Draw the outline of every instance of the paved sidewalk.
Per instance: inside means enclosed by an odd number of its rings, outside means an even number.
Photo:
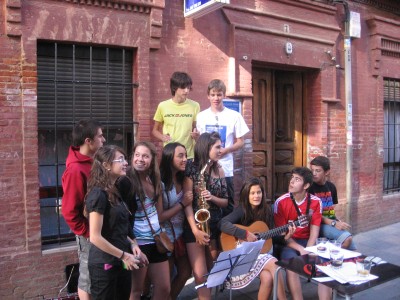
[[[354,238],[358,251],[366,255],[378,256],[384,260],[400,266],[400,223],[396,223],[388,226],[355,235]],[[368,290],[354,295],[353,299],[358,300],[394,300],[400,299],[400,278],[396,279]],[[239,300],[244,300],[257,299],[259,280],[255,279],[247,288],[240,290],[232,291],[232,299]],[[304,280],[302,284],[303,290],[304,300],[313,300],[318,299],[317,292],[317,285],[313,283],[308,283]],[[194,286],[193,280],[189,279],[178,300],[190,300],[197,299],[197,295]],[[229,299],[229,291],[225,291],[217,293],[217,300],[225,300]],[[291,299],[289,294],[287,299]]]

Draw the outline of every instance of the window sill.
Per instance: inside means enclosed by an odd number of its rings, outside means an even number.
[[[51,245],[46,245],[42,246],[42,254],[45,255],[53,254],[58,253],[70,251],[75,251],[77,250],[77,246],[76,241],[72,241],[64,243],[61,245],[57,244]]]

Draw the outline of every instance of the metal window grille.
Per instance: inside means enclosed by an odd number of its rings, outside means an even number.
[[[108,144],[114,144],[121,147],[131,154],[134,135],[133,108],[134,96],[133,89],[138,86],[132,82],[133,56],[133,51],[128,49],[99,47],[49,42],[38,42],[37,49],[38,89],[38,128],[39,160],[41,224],[42,244],[60,244],[74,239],[74,235],[65,222],[61,214],[62,194],[61,178],[65,168],[65,163],[69,147],[72,141],[72,126],[81,119],[93,118],[101,122],[104,127],[103,132]]]
[[[383,189],[384,194],[388,194],[400,192],[400,80],[384,79],[384,161],[383,168],[384,172]]]

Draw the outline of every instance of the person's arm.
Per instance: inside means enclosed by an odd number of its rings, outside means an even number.
[[[163,124],[163,123],[157,121],[153,121],[155,122],[153,127],[152,134],[155,138],[163,142],[167,142],[171,140],[171,138],[169,134],[164,135],[162,132]]]
[[[166,220],[170,220],[170,219],[181,211],[185,209],[186,206],[190,205],[193,198],[193,194],[191,190],[186,193],[184,193],[183,199],[168,209],[164,209],[163,205],[158,209],[159,219],[160,222],[165,222]],[[168,191],[164,191],[163,196],[161,197],[168,197],[165,193],[168,193]]]
[[[226,198],[224,197],[218,197],[214,195],[212,195],[210,191],[206,190],[202,190],[201,194],[207,202],[212,202],[216,205],[221,208],[224,208],[228,206],[228,197],[227,192],[226,193]],[[226,192],[227,188],[225,179],[225,175],[222,167],[220,165],[218,169],[219,175],[218,173],[219,178],[222,178],[221,183],[222,187]]]
[[[62,179],[62,183],[64,192],[62,199],[62,206],[61,208],[63,217],[73,233],[77,235],[83,236],[87,238],[89,237],[89,226],[88,219],[84,217],[83,213],[84,207],[84,201],[86,190],[85,186],[87,180],[83,173],[78,170],[70,169],[64,175]]]
[[[240,149],[244,146],[244,137],[239,137],[241,138],[236,138],[235,143],[229,147],[227,148],[221,148],[221,155],[222,157],[230,153],[232,153]]]
[[[313,224],[311,224],[310,227],[310,235],[307,243],[307,247],[314,246],[319,235],[320,228],[321,227]]]
[[[102,235],[101,232],[103,224],[103,215],[95,211],[91,211],[89,215],[90,241],[91,243],[101,250],[121,260],[123,260],[129,270],[136,268],[137,270],[140,261],[131,254],[119,249],[106,240]]]
[[[246,238],[246,230],[238,227],[234,225],[239,223],[244,213],[242,207],[238,206],[240,207],[235,208],[231,213],[222,218],[220,222],[218,224],[220,231],[233,236],[241,240],[245,240]]]

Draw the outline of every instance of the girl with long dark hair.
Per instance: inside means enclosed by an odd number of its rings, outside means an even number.
[[[184,209],[187,205],[191,204],[192,192],[188,192],[184,194],[183,189],[184,174],[187,161],[187,155],[186,148],[180,143],[174,142],[166,145],[163,149],[160,166],[161,179],[163,183],[163,211],[159,213],[160,222],[163,222],[164,226],[169,237],[175,244],[174,252],[169,256],[170,272],[176,266],[176,274],[171,283],[171,299],[175,300],[185,285],[186,281],[191,277],[191,269],[186,250],[186,246],[183,239],[183,223],[185,219]]]
[[[220,231],[235,237],[240,240],[251,242],[255,241],[259,238],[252,232],[234,225],[237,224],[249,226],[256,221],[263,221],[269,228],[273,228],[273,214],[271,205],[266,202],[264,186],[259,178],[251,178],[244,183],[240,192],[239,206],[234,209],[231,213],[223,218],[219,225]],[[233,277],[231,281],[231,289],[240,289],[245,287],[255,278],[259,275],[260,281],[260,286],[258,295],[258,299],[269,299],[272,290],[276,267],[278,266],[274,263],[278,260],[271,255],[267,253],[259,255],[257,260],[251,271],[244,276],[237,277]],[[283,280],[280,275],[278,285],[278,299],[286,299],[286,297]],[[284,238],[287,240],[294,232],[294,226],[289,226],[289,231]]]
[[[192,204],[185,208],[186,219],[184,227],[184,238],[196,285],[204,283],[205,279],[204,275],[211,269],[213,261],[217,258],[218,251],[217,246],[217,239],[219,235],[219,231],[217,225],[222,217],[222,208],[228,206],[228,200],[227,187],[224,174],[222,167],[218,164],[218,160],[221,156],[221,139],[218,133],[202,133],[196,142],[195,148],[194,161],[188,162],[185,173],[186,175],[183,186],[185,193],[190,193]],[[201,229],[196,222],[195,217],[196,212],[202,208],[202,201],[207,203],[210,219],[206,222],[210,232]],[[197,289],[198,299],[211,299],[211,290],[205,287]]]
[[[162,193],[160,173],[156,155],[156,150],[153,144],[148,142],[139,142],[134,145],[132,160],[132,168],[128,175],[132,181],[134,192],[133,201],[136,201],[137,205],[133,230],[140,248],[143,253],[148,257],[149,265],[139,269],[132,270],[132,286],[131,299],[140,300],[146,276],[147,274],[153,286],[153,291],[152,299],[169,299],[170,289],[170,282],[168,258],[166,253],[160,253],[157,249],[153,235],[152,228],[157,235],[161,232],[161,228],[158,215],[162,210]]]

